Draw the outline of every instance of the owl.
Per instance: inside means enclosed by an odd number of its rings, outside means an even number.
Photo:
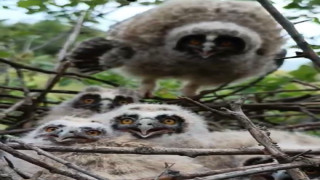
[[[88,119],[72,117],[63,117],[63,118],[48,122],[38,127],[34,130],[23,137],[19,139],[26,143],[30,143],[36,145],[46,145],[67,146],[81,144],[82,147],[84,143],[85,144],[89,144],[105,138],[112,138],[112,130],[99,123],[92,121]],[[4,155],[11,161],[16,168],[29,175],[33,174],[44,169],[23,160],[16,158],[9,154],[5,153]],[[54,162],[43,157],[38,155],[36,152],[32,151],[20,151],[30,156],[41,160],[50,164],[54,163]]]
[[[112,129],[108,128],[108,127],[96,122],[92,122],[90,119],[75,117],[64,116],[56,120],[51,121],[44,124],[38,127],[34,130],[29,133],[21,139],[23,141],[27,143],[31,143],[39,145],[68,145],[76,143],[87,143],[94,142],[100,139],[105,138],[113,135]]]
[[[121,88],[116,89],[97,87],[99,86],[90,86],[86,88],[72,99],[64,102],[58,105],[51,110],[48,115],[39,121],[38,124],[45,123],[63,116],[89,117],[94,114],[106,112],[119,107],[126,104],[137,102],[140,100],[139,94],[132,90]]]
[[[257,2],[247,1],[182,0],[170,0],[150,10],[116,24],[110,28],[106,38],[93,38],[80,43],[70,54],[68,58],[76,69],[83,73],[93,73],[119,67],[125,72],[142,78],[140,93],[146,95],[150,94],[155,87],[157,78],[177,78],[187,82],[182,91],[185,96],[193,96],[199,87],[203,86],[223,84],[258,75],[265,74],[277,68],[277,64],[281,63],[273,60],[285,56],[285,51],[280,49],[285,41],[281,34],[281,28],[277,23]]]
[[[129,134],[134,139],[140,139],[141,142],[152,142],[154,145],[166,147],[201,147],[208,143],[209,132],[206,123],[202,117],[186,109],[176,105],[158,104],[142,104],[135,103],[123,106],[111,112],[95,115],[90,118],[112,128],[115,134]]]

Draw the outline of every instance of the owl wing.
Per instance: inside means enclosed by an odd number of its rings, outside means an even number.
[[[98,38],[93,38],[82,42],[74,48],[72,52],[68,55],[67,59],[71,61],[73,67],[78,71],[82,73],[86,73],[91,74],[95,73],[112,68],[122,66],[126,60],[130,59],[134,54],[134,52],[132,48],[114,40],[110,40],[100,37],[96,37]]]

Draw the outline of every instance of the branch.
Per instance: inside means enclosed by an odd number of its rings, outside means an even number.
[[[56,74],[58,73],[54,71],[46,70],[29,66],[13,62],[10,61],[3,58],[0,58],[0,62],[7,64],[13,67],[30,70],[33,71],[39,72],[47,74]],[[114,87],[118,87],[119,85],[110,81],[100,79],[89,76],[84,75],[76,73],[67,72],[67,73],[62,74],[65,76],[77,77],[84,78],[92,80],[99,82],[101,82],[110,85]]]
[[[93,174],[85,170],[80,167],[76,166],[76,165],[62,159],[57,157],[56,156],[45,151],[31,144],[27,144],[19,140],[15,139],[11,139],[10,142],[16,142],[21,145],[28,149],[36,151],[39,154],[47,157],[68,167],[69,168],[73,169],[89,176],[95,178],[99,180],[107,180],[107,179],[102,177],[98,175]]]
[[[51,93],[55,93],[70,94],[77,94],[81,91],[65,90],[51,90],[47,92]],[[23,88],[16,87],[2,86],[0,84],[0,88],[4,89],[15,90],[19,91],[23,91]],[[32,92],[42,92],[45,90],[41,89],[29,89],[31,93]]]
[[[314,51],[310,46],[305,40],[301,34],[295,29],[294,25],[279,12],[268,0],[257,0],[273,17],[289,34],[297,44],[298,45],[300,49],[302,49],[305,56],[307,58],[313,61],[313,62],[316,66],[320,67],[320,58]]]
[[[81,175],[71,172],[59,169],[52,166],[41,161],[26,155],[0,142],[0,149],[20,159],[22,159],[28,162],[39,166],[48,170],[52,173],[54,173],[69,177],[79,180],[90,180],[90,179]]]
[[[61,146],[35,146],[41,149],[50,152],[66,152],[89,153],[114,154],[131,154],[154,155],[178,155],[183,156],[194,157],[212,155],[265,155],[265,151],[260,148],[251,148],[245,149],[241,148],[237,149],[214,149],[182,148],[173,148],[153,147],[151,148],[135,147],[83,147]],[[305,152],[310,149],[284,149],[283,152],[291,155],[295,155],[300,154]],[[8,144],[9,147],[19,150],[29,150],[23,146],[15,144]],[[306,153],[312,155],[320,155],[320,149],[312,149],[312,151]]]
[[[232,110],[233,111],[226,109],[226,111],[240,122],[260,144],[264,146],[267,151],[274,157],[278,160],[279,163],[290,163],[291,161],[290,157],[288,155],[281,151],[280,147],[277,146],[272,140],[269,136],[267,131],[264,131],[260,129],[252,123],[250,119],[244,114],[241,108],[241,106],[243,102],[243,100],[240,100],[236,101],[230,105]],[[305,173],[298,169],[291,169],[287,171],[293,179],[296,180],[309,180],[308,176]]]

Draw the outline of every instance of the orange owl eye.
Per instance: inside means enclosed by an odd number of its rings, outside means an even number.
[[[194,39],[190,41],[189,44],[194,45],[199,45],[201,42],[197,40],[194,40]]]
[[[52,132],[56,130],[57,129],[59,128],[55,127],[48,127],[44,129],[46,130],[44,131],[48,132]]]
[[[176,121],[172,119],[165,119],[164,118],[163,123],[168,125],[172,125],[176,124]]]
[[[123,100],[118,102],[120,105],[126,104],[130,103],[124,100]]]
[[[226,47],[232,46],[232,42],[230,41],[223,41],[223,43],[222,41],[220,45]]]
[[[96,100],[92,99],[85,99],[82,101],[86,104],[91,104]]]
[[[123,119],[119,122],[122,124],[132,124],[133,122],[133,120],[131,119]]]
[[[88,135],[93,136],[97,136],[101,134],[101,131],[95,130],[91,130],[84,132]]]

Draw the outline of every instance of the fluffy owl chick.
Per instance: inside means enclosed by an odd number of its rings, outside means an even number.
[[[38,127],[24,137],[23,136],[20,140],[26,143],[30,143],[36,145],[59,145],[59,146],[80,144],[89,143],[95,142],[103,138],[108,138],[112,136],[112,130],[99,123],[95,122],[91,122],[91,120],[81,118],[71,117],[66,117],[49,122]],[[14,157],[9,154],[5,154],[5,156],[12,162],[14,166],[27,174],[31,175],[43,169],[35,165],[29,163],[25,161]],[[33,151],[20,151],[30,156],[38,159],[52,163],[52,162],[45,158],[39,155]]]
[[[52,120],[55,120],[60,117],[65,116],[88,117],[94,114],[106,112],[126,104],[137,102],[140,100],[138,93],[132,90],[121,88],[112,89],[110,88],[104,88],[96,86],[89,86],[73,98],[58,105],[51,110],[48,115],[38,122],[38,124],[42,124]]]
[[[181,0],[170,0],[155,8],[116,24],[109,30],[107,39],[103,38],[94,38],[83,42],[76,47],[69,57],[77,69],[81,72],[93,73],[121,66],[125,72],[142,77],[142,85],[141,92],[147,94],[153,90],[157,79],[171,77],[189,81],[183,89],[183,93],[188,96],[194,95],[197,89],[203,85],[217,85],[265,73],[275,69],[276,65],[274,59],[285,55],[281,48],[285,41],[281,36],[281,29],[276,22],[257,2],[245,1]]]
[[[152,142],[155,146],[174,147],[200,147],[208,143],[209,132],[206,124],[202,117],[188,110],[176,105],[156,104],[130,104],[121,107],[111,112],[93,116],[92,119],[93,119],[113,128],[116,134],[120,134],[129,133],[133,139],[140,139],[141,142]]]

